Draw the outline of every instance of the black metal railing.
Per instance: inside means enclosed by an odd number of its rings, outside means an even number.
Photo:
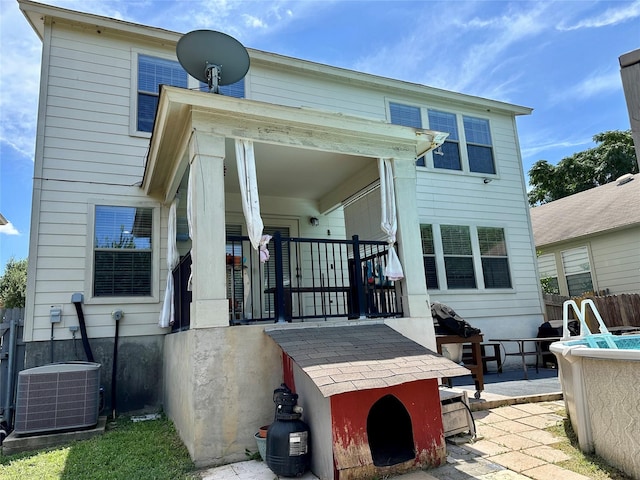
[[[310,239],[290,237],[281,237],[277,231],[268,246],[271,257],[266,263],[260,263],[258,254],[251,247],[248,237],[227,235],[226,253],[226,272],[227,296],[229,300],[229,323],[233,325],[261,322],[285,322],[339,318],[395,317],[402,316],[400,284],[387,280],[383,274],[387,259],[387,243],[379,241],[364,241],[355,236],[348,240]],[[176,280],[175,295],[184,295],[185,290],[178,282],[186,283],[188,276],[188,266],[186,275],[174,276]],[[181,330],[190,323],[183,316],[188,315],[189,308],[180,308],[180,314]],[[176,324],[178,321],[178,305],[184,306],[187,301],[183,298],[180,302],[176,301]],[[187,264],[186,258],[175,270]]]

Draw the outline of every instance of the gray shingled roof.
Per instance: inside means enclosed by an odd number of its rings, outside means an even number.
[[[616,181],[539,206],[530,209],[533,230],[536,248],[576,238],[640,224],[640,175],[636,174],[631,181],[620,185]]]
[[[419,380],[468,375],[468,370],[413,341],[384,324],[358,324],[351,326],[314,326],[298,328],[291,326],[285,328],[265,329],[265,333],[275,341],[315,383],[324,397],[352,391],[386,387]]]

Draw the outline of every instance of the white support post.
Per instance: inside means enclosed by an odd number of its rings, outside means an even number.
[[[191,326],[195,329],[229,325],[228,301],[226,292],[225,231],[224,170],[225,144],[224,137],[209,135],[195,130],[189,144],[190,167],[193,171],[192,197],[193,201],[193,229],[192,247],[194,262],[192,266],[193,277],[192,282]]]

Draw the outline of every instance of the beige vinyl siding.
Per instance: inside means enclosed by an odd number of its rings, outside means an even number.
[[[628,229],[594,237],[591,241],[591,250],[593,262],[592,269],[596,273],[599,289],[608,289],[610,294],[635,293],[640,293],[640,227]]]
[[[94,204],[149,202],[136,185],[142,180],[150,135],[131,132],[136,92],[132,90],[136,52],[175,59],[175,48],[168,42],[154,44],[139,37],[114,35],[105,29],[99,34],[94,28],[66,25],[61,21],[51,26],[51,45],[45,44],[48,70],[44,73],[46,116],[39,130],[41,155],[36,156],[36,175],[49,179],[34,182],[42,187],[34,196],[34,217],[37,247],[32,285],[33,341],[50,339],[49,308],[53,305],[63,305],[63,327],[78,324],[70,296],[77,291],[85,294],[85,312],[90,336],[113,336],[112,309],[121,308],[125,314],[121,335],[163,334],[157,325],[161,302],[115,304],[91,302],[88,281],[93,227],[89,221],[88,209]],[[505,229],[513,287],[512,291],[448,294],[439,298],[470,319],[486,320],[487,334],[503,325],[523,323],[530,329],[542,319],[535,269],[535,259],[529,233],[526,198],[512,115],[488,112],[485,107],[470,108],[471,97],[433,90],[417,94],[414,85],[398,82],[395,88],[365,87],[362,80],[341,79],[270,65],[263,60],[253,62],[247,78],[247,98],[276,104],[338,112],[387,122],[387,100],[489,119],[496,167],[495,180],[486,186],[482,181],[483,175],[419,168],[417,172],[417,202],[422,223],[494,226]],[[321,238],[344,238],[348,230],[342,208],[322,217],[313,204],[288,198],[260,197],[266,225],[270,218],[297,219],[301,236]],[[154,264],[154,294],[162,299],[166,278],[167,208],[156,205],[160,210],[159,236],[154,243],[159,261]],[[227,195],[226,202],[229,216],[242,215],[238,196]],[[379,226],[379,211],[368,205],[372,228]],[[59,338],[72,338],[68,328],[57,328]],[[320,217],[320,227],[313,227],[307,222],[310,216]],[[366,200],[373,205],[379,202],[379,193]],[[513,330],[516,337],[533,333]],[[380,238],[381,232],[371,231],[371,238]],[[509,327],[500,334],[509,334]]]
[[[56,339],[72,338],[67,326],[79,324],[70,296],[76,292],[84,293],[84,311],[90,337],[112,337],[114,327],[110,312],[117,307],[126,312],[121,331],[123,335],[144,335],[161,333],[157,326],[160,306],[158,300],[166,279],[166,268],[163,261],[154,266],[155,301],[150,303],[92,304],[86,270],[91,268],[89,257],[93,225],[88,224],[88,209],[92,207],[90,198],[102,202],[148,202],[137,186],[143,175],[148,139],[129,136],[131,48],[125,39],[65,25],[59,21],[53,27],[48,55],[49,67],[43,80],[47,81],[46,110],[40,143],[44,158],[36,158],[36,172],[42,177],[39,201],[34,204],[34,215],[38,218],[37,239],[37,258],[30,260],[36,263],[33,298],[31,303],[33,327],[25,336],[34,340],[49,340],[50,334],[49,311],[52,305],[63,306],[62,324],[56,329]],[[157,240],[154,246],[158,247],[163,243]]]

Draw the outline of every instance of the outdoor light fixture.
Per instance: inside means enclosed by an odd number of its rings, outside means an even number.
[[[485,177],[483,180],[484,184],[488,184],[493,181],[491,180],[493,179]]]
[[[316,217],[310,217],[309,222],[312,226],[317,227],[319,224],[319,219]]]

